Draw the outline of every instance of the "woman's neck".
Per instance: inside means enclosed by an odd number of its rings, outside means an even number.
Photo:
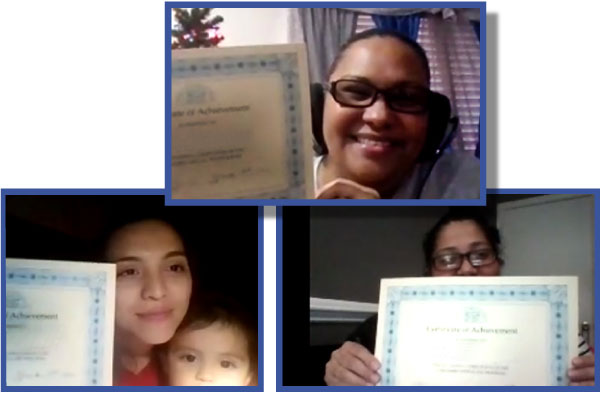
[[[145,343],[130,334],[121,334],[117,336],[115,343],[115,360],[117,363],[116,367],[119,369],[126,370],[135,374],[137,374],[145,368],[149,363],[151,359],[153,345]]]

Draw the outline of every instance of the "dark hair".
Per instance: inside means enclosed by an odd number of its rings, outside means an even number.
[[[488,218],[484,216],[481,212],[470,207],[465,208],[455,207],[450,209],[433,227],[425,236],[423,243],[423,248],[426,268],[426,272],[430,272],[431,267],[433,260],[433,256],[440,231],[447,225],[453,222],[460,221],[471,221],[477,224],[483,233],[493,250],[500,265],[504,263],[501,257],[501,240],[499,230],[489,222]]]
[[[188,330],[195,330],[204,329],[216,323],[220,323],[228,327],[233,327],[241,331],[247,341],[247,349],[249,360],[251,378],[250,385],[258,385],[258,338],[256,321],[252,319],[248,313],[236,302],[233,299],[213,293],[205,293],[198,300],[190,304],[186,315],[177,329],[177,333]]]
[[[145,222],[154,222],[162,224],[174,231],[182,242],[185,250],[188,248],[187,244],[180,233],[180,230],[163,215],[159,214],[143,214],[135,215],[126,217],[118,218],[108,222],[104,230],[100,235],[99,245],[96,251],[96,259],[103,262],[112,262],[108,258],[108,251],[116,234],[125,228],[134,225]]]
[[[340,61],[348,48],[353,44],[359,41],[374,37],[387,38],[392,38],[398,40],[398,41],[407,45],[415,52],[423,64],[423,67],[426,72],[428,83],[430,79],[430,70],[427,56],[423,48],[415,41],[395,31],[386,29],[375,28],[361,32],[351,37],[340,49],[330,67],[328,73],[328,77],[330,77],[336,69]]]

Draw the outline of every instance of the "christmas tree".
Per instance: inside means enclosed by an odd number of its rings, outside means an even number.
[[[215,47],[225,38],[217,32],[219,28],[217,25],[224,21],[222,16],[210,17],[211,8],[194,8],[189,11],[178,8],[173,8],[174,14],[177,23],[175,29],[172,29],[172,35],[174,39],[172,43],[172,49],[194,48],[205,47]]]

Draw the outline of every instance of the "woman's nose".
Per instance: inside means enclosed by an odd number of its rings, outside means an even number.
[[[368,124],[379,128],[388,126],[391,122],[391,119],[393,115],[393,111],[389,109],[387,105],[385,100],[382,95],[378,95],[374,103],[370,106],[364,109],[363,116],[363,120]]]
[[[162,278],[159,274],[150,274],[145,277],[143,292],[143,297],[155,300],[161,299],[166,296],[166,292],[165,285]]]
[[[478,273],[477,268],[473,267],[468,258],[468,257],[465,256],[460,267],[457,271],[457,275],[464,276],[470,276],[477,275]]]

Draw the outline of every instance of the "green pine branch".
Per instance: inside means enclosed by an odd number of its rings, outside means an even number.
[[[215,41],[208,39],[208,35],[207,30],[215,28],[225,20],[220,16],[209,18],[212,8],[194,8],[190,11],[179,8],[174,8],[175,16],[177,23],[176,28],[172,29],[172,36],[178,39],[178,43],[173,44],[172,48],[212,47],[216,45]],[[188,40],[184,40],[185,35],[189,35]]]

